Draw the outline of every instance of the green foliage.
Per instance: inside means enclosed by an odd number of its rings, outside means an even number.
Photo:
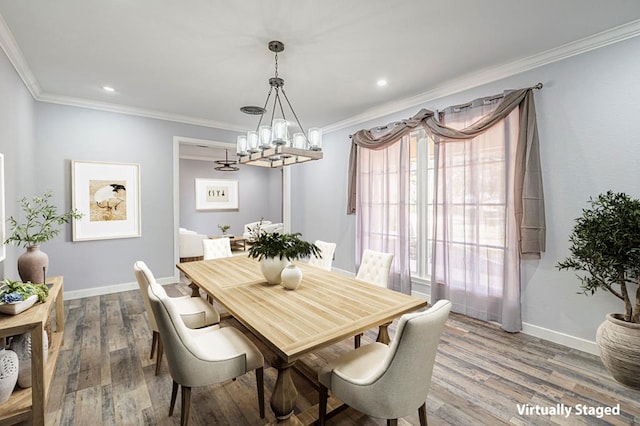
[[[291,261],[313,255],[317,257],[321,257],[320,249],[316,245],[300,239],[301,233],[287,233],[283,234],[277,233],[268,233],[254,230],[252,242],[248,255],[259,260],[263,258],[276,257],[281,259],[285,258]]]
[[[590,208],[584,209],[581,217],[577,218],[575,226],[569,238],[571,255],[556,266],[560,269],[570,269],[586,272],[579,277],[583,294],[593,294],[599,289],[604,289],[624,301],[625,307],[624,320],[632,322],[640,322],[640,286],[636,291],[635,309],[631,302],[627,285],[632,284],[638,285],[640,278],[640,200],[632,198],[625,194],[609,191],[605,194],[601,194],[595,199],[589,199]]]
[[[226,224],[224,225],[218,225],[219,230],[220,229],[223,234],[227,232],[230,228],[230,225],[226,225]]]
[[[5,279],[0,291],[0,300],[5,300],[5,295],[16,293],[21,296],[21,300],[25,300],[32,295],[36,294],[38,296],[38,300],[43,303],[46,301],[48,295],[49,289],[45,284],[34,284],[30,282],[25,283],[18,281],[13,281],[9,279]]]
[[[22,198],[19,202],[24,214],[25,218],[24,222],[19,223],[17,219],[12,216],[8,219],[10,226],[11,234],[4,242],[4,244],[10,244],[21,245],[24,247],[31,245],[37,245],[53,238],[60,232],[60,225],[67,223],[72,219],[79,219],[84,215],[75,209],[59,215],[56,207],[51,204],[52,191],[48,191],[41,197],[33,197],[30,201],[26,198]]]

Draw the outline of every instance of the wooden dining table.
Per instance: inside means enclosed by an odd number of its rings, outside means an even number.
[[[287,290],[282,285],[269,285],[261,273],[259,262],[255,259],[244,256],[235,256],[227,258],[180,263],[176,266],[197,286],[215,300],[271,350],[276,354],[277,359],[274,366],[278,372],[270,403],[278,423],[291,424],[301,424],[293,413],[298,393],[291,377],[291,368],[304,355],[392,321],[400,315],[428,306],[425,300],[373,285],[339,273],[296,262],[303,273],[303,279],[297,290]]]

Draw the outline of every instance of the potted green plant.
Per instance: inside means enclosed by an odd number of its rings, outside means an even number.
[[[577,219],[569,238],[571,255],[557,265],[560,270],[569,269],[583,272],[577,276],[581,282],[582,293],[592,295],[598,290],[604,290],[622,301],[624,305],[624,313],[612,313],[607,315],[605,320],[598,329],[596,339],[603,362],[615,379],[624,384],[636,388],[640,388],[640,294],[640,200],[632,198],[626,194],[609,191],[589,200],[590,208],[583,209],[582,216]]]
[[[79,219],[84,215],[75,209],[60,214],[51,202],[52,192],[48,191],[42,196],[36,196],[31,199],[22,198],[19,203],[24,215],[24,221],[20,222],[12,216],[7,220],[11,231],[3,244],[19,245],[27,249],[18,259],[18,272],[23,282],[44,283],[44,268],[48,267],[48,256],[40,250],[39,245],[53,238],[59,234],[61,225],[68,222],[72,219]]]
[[[8,314],[17,314],[29,308],[38,301],[44,303],[47,298],[49,290],[45,284],[24,283],[19,281],[14,281],[7,278],[0,285],[0,312]]]
[[[315,244],[302,240],[300,233],[269,233],[260,231],[259,227],[252,233],[253,240],[248,252],[248,256],[252,258],[256,258],[260,261],[262,273],[270,284],[279,284],[282,280],[282,274],[288,275],[283,270],[288,266],[290,262],[313,255],[318,257],[322,256],[320,250]],[[289,273],[300,276],[295,285],[296,288],[302,277],[301,271],[294,264]],[[285,285],[289,288],[294,286],[294,282],[287,281]]]
[[[221,231],[223,235],[226,235],[228,230],[230,229],[230,225],[226,224],[224,225],[218,225],[218,227]]]

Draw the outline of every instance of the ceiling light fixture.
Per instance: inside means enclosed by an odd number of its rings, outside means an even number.
[[[233,165],[237,164],[235,160],[229,160],[228,157],[228,151],[229,150],[225,149],[225,160],[216,160],[213,162],[220,165],[216,167],[215,166],[215,170],[222,171],[237,171],[240,169],[237,167]]]
[[[104,86],[102,87],[104,91],[109,92],[115,92],[115,89],[112,87],[108,86]]]
[[[268,45],[269,50],[275,53],[275,76],[269,79],[270,87],[263,107],[255,106],[245,106],[239,109],[244,113],[252,115],[261,115],[255,131],[251,131],[237,137],[237,154],[239,158],[239,163],[274,168],[322,158],[322,128],[309,128],[308,133],[305,132],[284,90],[284,80],[278,76],[278,54],[284,50],[284,44],[279,41],[270,41]],[[300,130],[289,137],[289,123],[286,119],[281,97],[281,93]],[[271,96],[275,89],[270,125],[262,123]],[[281,117],[276,118],[276,111],[278,109]]]
[[[383,79],[381,79],[377,81],[377,86],[382,87],[387,86],[387,80]]]

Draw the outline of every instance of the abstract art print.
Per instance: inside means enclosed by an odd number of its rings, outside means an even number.
[[[140,237],[140,205],[139,164],[72,161],[72,183],[73,207],[83,213],[82,219],[73,222],[73,241],[122,238]]]
[[[238,203],[238,181],[234,180],[222,180],[195,178],[195,194],[196,210],[234,210],[239,208]]]

